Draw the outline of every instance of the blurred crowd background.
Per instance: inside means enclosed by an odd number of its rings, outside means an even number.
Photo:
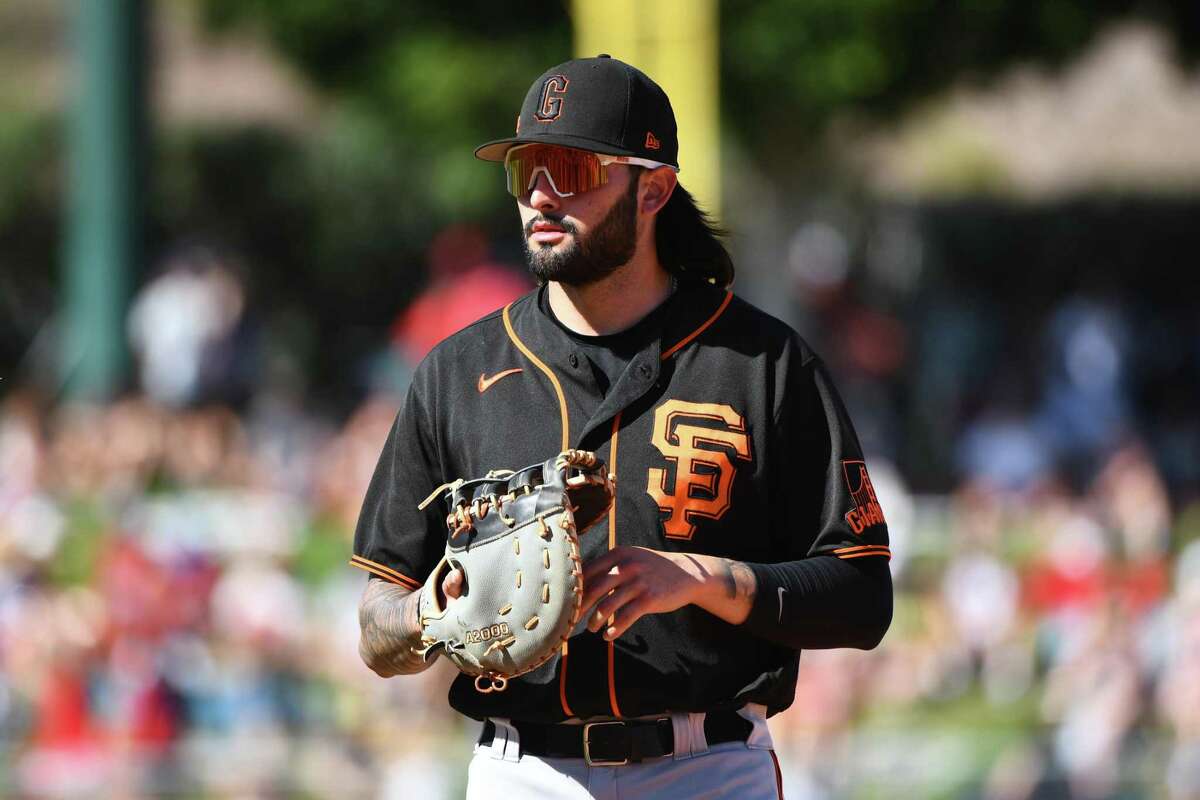
[[[356,604],[367,577],[346,565],[361,498],[413,367],[440,338],[532,288],[521,266],[517,219],[497,168],[471,158],[473,145],[505,134],[530,80],[582,41],[604,41],[591,1],[433,4],[390,0],[8,0],[0,6],[0,795],[18,797],[460,797],[476,724],[448,711],[446,665],[418,677],[380,680],[358,661]],[[1200,247],[1200,8],[1193,2],[700,1],[611,2],[600,15],[648,48],[675,32],[704,39],[719,90],[719,179],[707,200],[726,224],[739,272],[735,291],[796,326],[827,360],[853,414],[890,527],[897,603],[893,626],[877,650],[805,653],[794,706],[771,720],[789,798],[1200,798],[1200,296],[1188,288]],[[127,122],[128,169],[106,184],[89,171],[90,124],[116,104]],[[130,212],[115,223],[115,262],[92,258],[106,240],[88,228],[87,203]],[[119,27],[122,53],[96,56],[96,25]],[[128,79],[98,100],[96,71],[106,65]]]

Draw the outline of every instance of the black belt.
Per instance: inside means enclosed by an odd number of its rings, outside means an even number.
[[[673,726],[669,717],[649,720],[609,721],[593,722],[577,725],[512,722],[519,735],[521,753],[547,757],[584,758],[591,766],[615,766],[674,754]],[[709,745],[733,741],[746,741],[753,729],[753,724],[733,711],[707,713],[704,722],[705,737]],[[489,720],[484,723],[479,742],[487,745],[495,736],[496,726]]]

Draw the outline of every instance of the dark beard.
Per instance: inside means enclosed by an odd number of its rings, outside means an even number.
[[[575,287],[587,286],[605,278],[631,259],[636,249],[637,196],[638,182],[636,174],[631,174],[627,190],[590,234],[581,240],[576,228],[569,220],[542,215],[529,221],[525,227],[523,241],[526,265],[540,283],[552,281]],[[549,221],[560,226],[572,236],[571,244],[560,252],[531,243],[529,238],[533,224],[540,221]]]

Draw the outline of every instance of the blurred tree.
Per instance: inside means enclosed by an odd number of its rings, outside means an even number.
[[[400,2],[393,0],[300,0],[284,3],[267,0],[200,0],[206,22],[217,32],[243,23],[259,26],[284,56],[294,62],[314,84],[342,104],[341,113],[351,117],[360,137],[369,137],[383,166],[400,170],[409,191],[394,200],[419,205],[427,233],[433,233],[433,222],[495,208],[502,180],[493,170],[462,156],[484,141],[509,134],[515,121],[517,99],[523,97],[531,78],[549,65],[570,57],[571,27],[561,2],[541,0],[512,4],[463,0],[454,3]]]
[[[437,230],[438,216],[411,199],[423,184],[408,184],[384,138],[342,119],[308,142],[283,131],[260,127],[201,128],[166,131],[157,144],[150,224],[150,249],[159,259],[181,243],[195,243],[235,254],[253,307],[262,311],[275,348],[286,351],[320,387],[319,396],[352,405],[362,387],[358,359],[383,344],[382,332],[420,286],[425,242]]]
[[[1013,62],[1027,60],[1054,66],[1079,53],[1105,25],[1134,18],[1156,22],[1173,37],[1180,54],[1191,62],[1200,52],[1200,5],[1193,0],[856,0],[725,0],[721,3],[723,106],[728,123],[746,143],[771,154],[794,152],[819,132],[834,114],[851,111],[877,117],[892,115],[960,79],[986,79]]]
[[[40,333],[48,332],[49,309],[54,307],[57,295],[56,260],[62,220],[61,199],[58,191],[64,169],[61,156],[62,134],[53,121],[43,116],[6,109],[0,116],[0,186],[0,376],[8,385],[0,384],[0,392],[10,388],[21,371],[31,370],[33,366],[25,357],[28,348]],[[51,344],[43,340],[42,345],[48,350]]]
[[[257,301],[279,318],[300,322],[276,325],[323,389],[352,386],[358,357],[381,344],[381,332],[422,282],[425,244],[449,221],[488,220],[497,232],[516,225],[496,167],[471,160],[471,147],[511,131],[517,105],[534,74],[572,54],[572,33],[567,0],[539,0],[518,4],[461,0],[453,4],[388,0],[178,0],[198,10],[215,33],[243,27],[263,37],[321,91],[319,124],[300,135],[291,130],[221,126],[164,129],[154,143],[148,250],[153,255],[182,238],[199,237],[227,245],[245,259]],[[844,111],[884,120],[963,77],[985,80],[1018,59],[1057,65],[1080,51],[1105,24],[1131,17],[1154,20],[1173,36],[1181,56],[1193,60],[1200,50],[1200,4],[1192,0],[961,0],[721,0],[722,109],[726,134],[782,181],[820,149],[827,122]],[[50,315],[56,290],[55,243],[61,234],[61,138],[55,116],[45,110],[16,113],[0,113],[0,172],[12,178],[0,186],[0,360],[9,375]]]
[[[1173,34],[1181,53],[1190,59],[1200,53],[1200,4],[1191,0],[735,0],[721,0],[722,101],[727,130],[768,159],[805,150],[835,113],[849,110],[886,117],[964,76],[986,78],[1017,59],[1057,65],[1082,49],[1107,23],[1128,18],[1151,19]],[[440,179],[431,189],[441,199],[477,199],[472,190],[478,172],[463,168],[462,148],[504,134],[532,75],[569,55],[571,34],[566,2],[546,0],[517,4],[464,0],[451,4],[381,0],[307,0],[283,3],[266,0],[202,0],[208,22],[217,30],[249,21],[261,26],[278,48],[321,87],[365,101],[396,133],[395,147],[432,158],[432,173]]]

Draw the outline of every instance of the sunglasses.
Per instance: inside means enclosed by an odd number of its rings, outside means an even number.
[[[553,191],[560,197],[567,197],[594,189],[608,182],[608,166],[615,163],[642,166],[651,169],[670,165],[643,158],[607,155],[560,146],[544,145],[522,145],[508,150],[504,162],[509,193],[519,198],[532,189],[539,172],[544,172]]]

